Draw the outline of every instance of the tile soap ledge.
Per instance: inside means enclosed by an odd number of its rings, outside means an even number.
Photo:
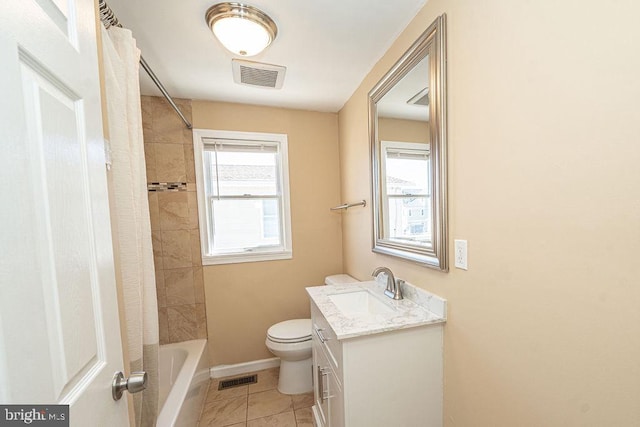
[[[311,299],[324,315],[339,340],[390,331],[446,322],[446,300],[408,283],[403,284],[404,299],[398,301],[389,299],[383,295],[385,285],[375,281],[369,281],[350,284],[309,287],[305,288]],[[394,309],[392,313],[388,313],[365,316],[347,316],[328,297],[335,294],[355,292],[358,291],[368,291]]]

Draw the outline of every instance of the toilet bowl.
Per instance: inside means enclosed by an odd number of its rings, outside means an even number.
[[[295,319],[277,323],[269,328],[265,343],[270,352],[280,358],[280,369],[278,385],[278,390],[284,394],[300,394],[312,391],[311,359],[312,355],[311,324],[311,319]]]
[[[278,385],[278,390],[284,394],[299,394],[313,391],[312,374],[312,345],[311,336],[312,330],[311,319],[295,319],[281,322],[271,326],[268,330],[265,343],[270,352],[280,358],[280,369]],[[358,280],[346,274],[327,276],[325,280],[325,285],[345,284],[358,282]]]

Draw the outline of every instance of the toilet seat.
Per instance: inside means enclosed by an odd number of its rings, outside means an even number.
[[[297,319],[280,322],[268,328],[265,344],[268,350],[275,356],[280,359],[280,366],[278,382],[278,391],[284,394],[298,394],[309,393],[313,391],[312,348],[312,324],[311,319]],[[358,282],[353,277],[343,274],[326,277],[325,284],[330,285]]]
[[[311,319],[295,319],[281,322],[274,325],[269,328],[267,334],[268,339],[274,342],[287,344],[288,343],[298,343],[311,340]]]

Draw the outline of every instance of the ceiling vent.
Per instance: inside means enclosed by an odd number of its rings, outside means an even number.
[[[425,87],[425,88],[421,90],[415,95],[410,99],[407,102],[407,104],[421,106],[428,106],[429,104],[429,92],[428,87]]]
[[[234,82],[244,85],[254,86],[277,89],[282,88],[286,71],[286,67],[243,60],[233,59],[232,64]]]

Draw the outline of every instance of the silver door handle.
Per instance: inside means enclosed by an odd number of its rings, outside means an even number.
[[[325,344],[324,343],[329,340],[329,338],[326,338],[323,333],[324,329],[315,327],[315,332],[321,342],[321,343]]]
[[[317,367],[319,392],[318,393],[320,398],[320,402],[323,403],[328,397],[326,393],[324,382],[324,377],[328,377],[327,368],[323,368],[319,366]]]
[[[115,401],[120,400],[125,390],[126,390],[130,393],[137,393],[146,389],[148,377],[145,371],[131,373],[131,375],[128,379],[124,377],[123,373],[120,371],[115,373],[112,384],[112,396]]]

